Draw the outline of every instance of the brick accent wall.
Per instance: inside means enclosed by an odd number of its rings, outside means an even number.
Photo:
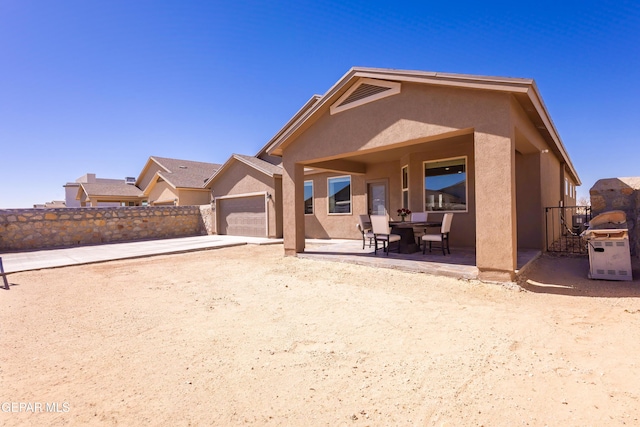
[[[0,209],[0,252],[27,250],[130,241],[182,237],[207,234],[207,226],[210,222],[210,207],[204,206],[131,207],[63,208],[57,209]]]

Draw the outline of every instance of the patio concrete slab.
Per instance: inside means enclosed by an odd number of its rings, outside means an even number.
[[[115,260],[203,250],[250,244],[256,244],[261,245],[282,243],[282,239],[274,239],[250,237],[213,235],[120,243],[107,244],[23,252],[5,253],[0,253],[6,273],[85,264]]]
[[[451,253],[444,256],[440,250],[436,249],[423,255],[421,251],[411,254],[399,254],[392,250],[388,255],[380,250],[376,256],[368,245],[363,249],[361,240],[311,240],[307,239],[305,251],[297,256],[301,258],[318,259],[339,262],[344,262],[375,267],[396,269],[406,271],[451,277],[468,280],[477,279],[479,271],[476,265],[475,248],[451,248]],[[540,251],[534,250],[519,250],[517,262],[518,267],[517,274],[519,274],[540,255]]]

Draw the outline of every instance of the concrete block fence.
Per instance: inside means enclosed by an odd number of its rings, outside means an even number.
[[[207,205],[202,206],[126,207],[61,208],[57,209],[0,209],[0,252],[28,250],[131,241],[206,235],[211,228],[211,208]]]

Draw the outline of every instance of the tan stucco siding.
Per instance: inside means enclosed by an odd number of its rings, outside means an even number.
[[[140,183],[139,186],[142,190],[145,190],[152,180],[156,172],[165,170],[163,169],[154,162],[150,161],[149,167],[145,170],[144,175],[139,178]]]
[[[512,280],[516,266],[517,248],[517,238],[515,168],[515,152],[513,138],[505,137],[498,135],[476,132],[474,155],[476,162],[475,178],[476,182],[476,211],[477,215],[476,252],[476,263],[480,273],[480,277],[487,280]],[[508,120],[504,125],[509,126]]]
[[[541,154],[537,153],[529,154],[523,154],[516,151],[516,197],[517,219],[518,247],[522,248],[543,249],[544,245],[544,206],[542,205],[541,186],[541,171],[540,160]]]
[[[351,175],[351,213],[347,214],[328,214],[328,177],[344,176],[349,174],[325,173],[319,173],[305,176],[304,181],[313,181],[314,201],[314,215],[305,215],[305,232],[307,238],[335,238],[356,239],[361,237],[356,228],[357,218],[357,214],[365,214],[367,211],[364,178],[358,175]]]
[[[201,205],[209,204],[211,201],[211,192],[207,189],[200,190],[190,189],[178,189],[178,203],[180,206]]]
[[[212,193],[214,198],[217,197],[240,195],[260,192],[264,192],[271,195],[271,199],[268,199],[267,207],[268,223],[268,237],[282,237],[282,183],[280,178],[276,179],[261,172],[239,161],[235,161],[212,183]],[[217,228],[217,219],[214,223]]]
[[[508,94],[449,88],[439,88],[419,85],[403,84],[403,93],[333,115],[326,113],[297,137],[296,142],[285,149],[284,157],[291,162],[311,163],[315,160],[337,158],[344,155],[380,151],[394,146],[409,145],[416,151],[401,160],[410,162],[410,210],[424,210],[423,161],[459,157],[467,157],[467,212],[455,214],[451,237],[453,246],[474,246],[476,242],[476,218],[475,153],[484,147],[474,148],[474,131],[483,130],[482,135],[496,135],[509,142],[514,136],[509,120],[511,98]],[[366,181],[388,178],[389,208],[392,218],[401,205],[400,174],[400,160],[391,165],[368,163],[361,183],[354,179],[354,210],[361,204],[362,210],[353,214],[366,213]],[[351,237],[354,233],[348,229],[355,226],[355,220],[334,219],[331,225],[323,212],[326,208],[326,183],[314,185],[318,201],[322,202],[322,210],[312,219],[305,219],[307,236]],[[502,156],[499,161],[505,160],[508,178],[514,181],[512,159]],[[488,164],[486,170],[492,173],[501,169],[490,154],[486,160]],[[515,230],[511,220],[512,213],[510,202],[507,207],[509,214],[504,217],[515,241]],[[457,137],[442,139],[443,132],[449,136],[451,132],[465,133]],[[486,207],[490,216],[495,207],[488,201]],[[438,219],[442,215],[433,213],[432,218]],[[340,235],[331,235],[335,229]],[[514,152],[507,149],[506,156]],[[362,193],[357,192],[358,184]]]
[[[275,234],[273,237],[281,238],[283,235],[283,200],[282,181],[282,177],[275,177],[274,182],[274,190],[275,198],[273,202],[274,204],[274,215],[270,216],[270,223],[275,216]],[[270,228],[269,232],[271,232],[271,224]]]
[[[461,137],[440,141],[436,141],[425,144],[425,150],[410,154],[409,171],[410,186],[409,190],[410,204],[409,208],[413,211],[424,211],[424,162],[466,157],[467,195],[467,212],[454,212],[450,238],[452,246],[474,247],[475,243],[476,229],[476,207],[475,164],[473,135],[466,135]],[[400,169],[395,175],[399,177],[394,192],[398,198],[392,212],[394,213],[400,205],[401,186],[400,181]],[[441,220],[443,214],[433,212],[429,214],[429,220]]]
[[[430,137],[469,128],[506,136],[509,130],[499,121],[508,115],[510,98],[506,94],[450,88],[434,87],[412,84],[403,84],[402,93],[333,115],[326,112],[311,126],[298,136],[295,143],[286,148],[286,155],[295,161],[303,161],[311,159],[328,159],[359,151],[380,150],[394,144],[410,143]]]
[[[178,198],[177,190],[170,186],[166,181],[156,183],[149,194],[149,203],[152,204],[156,202],[165,203],[173,200]]]
[[[424,211],[424,162],[455,158],[466,158],[467,173],[467,212],[455,212],[451,236],[451,245],[471,247],[475,246],[475,199],[473,139],[472,135],[447,140],[427,143],[421,146],[422,151],[412,152],[401,159],[382,163],[368,164],[365,175],[352,175],[352,215],[328,215],[327,186],[327,178],[333,176],[341,176],[346,174],[332,173],[318,173],[307,175],[304,181],[314,181],[314,215],[305,215],[305,228],[307,237],[320,238],[360,238],[355,226],[357,219],[355,215],[368,213],[367,185],[371,183],[384,183],[387,188],[387,209],[391,219],[398,220],[397,211],[401,206],[402,200],[401,177],[401,168],[405,165],[409,165],[409,204],[411,211]],[[429,214],[431,220],[440,220],[444,214],[433,212]]]
[[[214,197],[229,195],[243,194],[262,191],[274,191],[274,179],[271,177],[239,161],[235,161],[225,170],[223,174],[216,179],[211,186]]]
[[[541,154],[541,193],[543,207],[557,207],[562,199],[561,188],[559,181],[561,170],[561,165],[559,160],[549,152]],[[553,236],[560,232],[560,223],[557,221],[552,221],[547,230],[548,234],[545,240],[553,240]],[[555,224],[556,230],[552,228]]]

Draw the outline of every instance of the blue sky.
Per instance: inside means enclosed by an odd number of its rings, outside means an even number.
[[[255,154],[314,93],[323,94],[354,65],[457,73],[534,78],[583,183],[577,194],[584,197],[597,178],[640,175],[640,139],[640,3],[627,1],[448,2],[438,1],[228,1],[67,1],[0,0],[0,208],[30,207],[35,203],[64,199],[63,184],[90,172],[107,179],[138,175],[150,155],[222,163],[232,153]]]

